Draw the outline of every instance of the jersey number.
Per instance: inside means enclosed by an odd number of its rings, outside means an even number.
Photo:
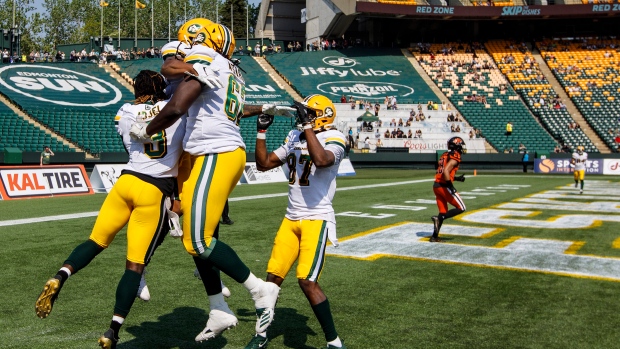
[[[303,171],[299,179],[299,186],[309,186],[309,180],[308,180],[311,170],[312,165],[312,161],[309,155],[302,155],[299,159],[299,164],[303,164]],[[287,157],[287,163],[289,170],[289,184],[294,184],[296,179],[296,172],[297,158],[295,154],[289,154]]]
[[[243,111],[245,96],[245,86],[241,84],[235,79],[233,75],[229,75],[229,80],[227,93],[227,97],[225,103],[225,112],[228,118],[236,124],[239,125],[239,116]]]
[[[152,141],[151,143],[147,143],[143,144],[144,148],[144,152],[149,158],[154,159],[159,159],[164,157],[167,153],[167,143],[165,130],[164,130],[156,134],[151,137]]]

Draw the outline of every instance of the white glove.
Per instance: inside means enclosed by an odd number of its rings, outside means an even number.
[[[191,76],[197,79],[201,83],[212,89],[219,88],[223,88],[224,86],[215,72],[219,69],[214,69],[207,65],[199,63],[194,63],[193,66],[194,70],[197,72],[197,76],[187,71],[185,73],[186,75]]]
[[[264,104],[262,107],[262,113],[265,114],[276,116],[280,116],[293,117],[293,116],[292,112],[296,111],[296,109],[291,107],[283,106],[278,106],[274,104]]]
[[[143,123],[133,123],[130,129],[130,137],[134,140],[140,142],[145,142],[150,140],[151,138],[152,137],[147,134],[146,129],[148,125]]]
[[[171,237],[176,238],[180,238],[184,235],[179,221],[179,216],[175,212],[171,211],[172,203],[169,197],[166,197],[165,202],[165,206],[168,214],[169,226],[169,233]]]
[[[326,221],[326,226],[328,234],[328,238],[334,247],[338,247],[340,245],[339,244],[336,232],[336,224],[332,222]]]

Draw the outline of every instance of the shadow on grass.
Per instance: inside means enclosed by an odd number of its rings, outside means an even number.
[[[139,325],[126,327],[125,331],[131,334],[136,338],[123,342],[121,330],[121,338],[117,346],[118,349],[138,349],[147,348],[170,349],[174,348],[187,349],[203,348],[214,349],[221,349],[227,346],[226,332],[221,336],[207,342],[199,343],[194,342],[195,336],[204,328],[208,315],[204,309],[190,307],[177,308],[171,313],[163,315],[153,322],[144,322]],[[316,349],[306,344],[309,336],[318,335],[307,326],[308,317],[298,313],[296,309],[288,308],[276,308],[276,314],[275,319],[268,331],[268,336],[271,341],[281,336],[285,347],[299,349]],[[236,313],[240,321],[254,322],[255,314],[253,310],[239,309]],[[247,333],[248,341],[254,333]]]

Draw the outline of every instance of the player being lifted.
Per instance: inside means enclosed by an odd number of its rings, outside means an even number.
[[[166,104],[164,91],[166,84],[165,79],[158,72],[143,70],[134,79],[135,104],[126,104],[121,107],[115,119],[116,127],[129,154],[129,161],[122,173],[103,203],[89,239],[75,248],[55,276],[47,281],[35,305],[36,314],[41,318],[45,318],[49,315],[61,289],[69,277],[84,268],[101,252],[108,247],[120,230],[127,224],[127,246],[126,269],[117,286],[114,313],[110,327],[98,340],[102,348],[115,348],[118,341],[118,333],[134,302],[139,286],[142,273],[156,249],[168,232],[167,210],[174,192],[179,158],[182,152],[182,142],[185,130],[185,119],[178,120],[165,129],[153,136],[150,143],[134,142],[129,135],[130,126],[137,122],[149,122]]]
[[[267,269],[267,280],[280,286],[295,261],[298,261],[296,273],[298,283],[309,302],[323,330],[328,348],[345,348],[336,330],[330,308],[329,301],[319,285],[318,280],[324,265],[325,251],[328,239],[337,246],[335,216],[332,203],[336,188],[336,177],[339,165],[345,154],[345,136],[333,127],[336,111],[334,105],[327,97],[320,95],[313,95],[306,97],[303,103],[295,102],[298,113],[298,121],[303,130],[290,131],[283,145],[271,153],[266,152],[266,131],[273,121],[273,116],[261,115],[257,118],[256,160],[258,169],[263,172],[285,164],[289,167],[289,187],[287,212],[277,233]],[[265,348],[268,340],[265,331],[258,331],[245,349]]]
[[[584,146],[578,146],[576,152],[572,153],[571,165],[574,169],[574,174],[575,188],[577,188],[580,181],[580,194],[583,194],[584,183],[585,171],[586,162],[588,158],[588,154],[584,150]]]
[[[174,122],[187,113],[187,124],[183,147],[192,157],[192,169],[188,179],[184,184],[181,205],[183,216],[183,242],[186,249],[191,255],[199,258],[245,286],[254,301],[257,314],[256,331],[263,332],[273,319],[273,312],[280,288],[275,283],[262,281],[253,274],[230,246],[214,236],[227,199],[241,176],[246,160],[245,147],[238,124],[242,115],[256,115],[262,112],[281,113],[283,109],[272,106],[245,107],[245,82],[237,66],[230,60],[235,46],[234,37],[228,28],[205,19],[197,18],[185,23],[179,30],[178,36],[189,48],[183,61],[168,58],[162,67],[162,73],[167,77],[187,75],[180,83],[169,103],[147,127],[135,124],[131,134],[137,139],[147,141],[155,134]],[[199,341],[212,338],[237,324],[238,320],[229,308],[221,292],[209,297],[211,309],[206,328],[195,338]],[[220,274],[215,272],[205,278],[220,288]]]
[[[465,205],[454,186],[453,181],[465,182],[465,175],[454,177],[460,165],[462,153],[466,152],[466,145],[462,138],[458,137],[453,137],[447,141],[448,151],[442,154],[439,160],[434,182],[433,189],[440,214],[431,217],[434,226],[433,233],[429,241],[432,242],[442,242],[438,235],[444,220],[463,213],[466,209]],[[448,211],[448,203],[455,207]]]

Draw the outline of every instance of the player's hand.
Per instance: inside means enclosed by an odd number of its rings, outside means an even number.
[[[266,131],[271,124],[272,124],[274,120],[274,116],[273,115],[265,114],[260,114],[257,118],[257,131],[260,132],[266,132]]]
[[[304,125],[309,124],[311,123],[310,119],[308,115],[308,111],[306,106],[299,102],[294,102],[294,105],[293,105],[297,112],[299,121]]]
[[[223,88],[224,86],[215,72],[218,70],[211,67],[207,65],[199,63],[194,63],[193,68],[196,74],[188,71],[185,72],[186,75],[196,78],[200,83],[212,89],[219,88]]]
[[[274,116],[280,116],[293,117],[293,112],[297,110],[296,109],[291,107],[283,106],[278,106],[274,104],[264,104],[262,107],[262,113]]]
[[[463,173],[462,175],[455,177],[454,178],[455,181],[463,182],[465,181],[465,177]]]
[[[457,191],[455,187],[453,186],[448,186],[447,189],[450,194],[453,195],[456,193],[457,193]]]
[[[144,143],[145,142],[151,139],[151,135],[150,137],[146,132],[147,124],[141,123],[133,123],[130,129],[130,136],[133,140]]]

